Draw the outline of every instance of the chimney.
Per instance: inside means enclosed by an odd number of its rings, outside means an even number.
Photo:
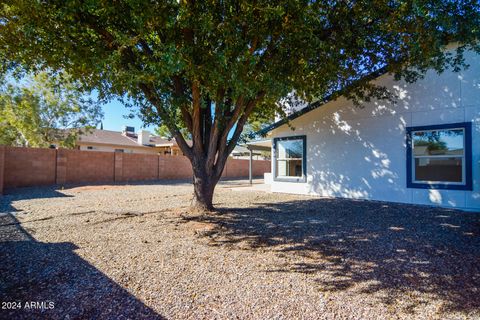
[[[138,134],[138,139],[137,137],[138,144],[145,145],[149,145],[150,143],[150,132],[146,130],[140,130]]]

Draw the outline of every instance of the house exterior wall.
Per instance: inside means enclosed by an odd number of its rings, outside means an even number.
[[[458,73],[448,71],[439,75],[432,71],[427,73],[425,78],[412,84],[394,80],[390,75],[384,75],[375,81],[385,86],[399,96],[395,103],[384,101],[373,101],[358,108],[343,98],[328,103],[292,121],[294,132],[285,125],[274,130],[270,133],[271,138],[302,135],[306,135],[307,182],[299,183],[272,181],[272,191],[335,197],[356,198],[451,207],[476,210],[480,209],[480,56],[468,52],[465,59],[471,68]],[[461,122],[472,122],[472,169],[473,191],[407,188],[406,128],[414,126],[437,125]],[[272,173],[275,165],[272,160]]]
[[[116,149],[123,149],[125,153],[130,153],[151,154],[156,154],[161,151],[160,148],[148,147],[143,147],[139,146],[139,147],[124,146],[104,144],[86,143],[78,143],[77,145],[79,150],[85,151],[102,152],[115,152]],[[93,147],[93,149],[88,149],[89,146]]]
[[[159,154],[168,155],[175,155],[175,156],[179,155],[183,155],[183,153],[178,146],[164,146],[160,147],[156,147],[157,151],[158,149]]]

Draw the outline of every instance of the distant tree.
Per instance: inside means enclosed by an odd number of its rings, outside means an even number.
[[[171,140],[173,137],[169,130],[167,126],[162,124],[163,125],[161,125],[154,129],[154,133],[159,136],[166,139]]]
[[[220,178],[229,154],[234,148],[247,122],[257,114],[281,111],[277,102],[293,91],[306,102],[332,94],[342,88],[342,94],[354,99],[387,98],[385,89],[374,86],[369,75],[380,67],[408,81],[415,81],[431,68],[441,72],[450,66],[457,70],[464,66],[463,51],[470,49],[479,51],[479,5],[477,0],[444,0],[312,1],[308,0],[234,1],[155,0],[149,1],[120,0],[116,1],[4,0],[0,10],[0,59],[5,67],[21,65],[26,68],[64,70],[87,86],[97,89],[101,97],[124,97],[126,102],[139,108],[145,124],[165,124],[192,165],[194,180],[195,209],[210,210],[215,186]],[[445,51],[446,46],[454,41],[459,45],[455,53]],[[186,127],[193,143],[188,145],[181,129]]]
[[[426,146],[428,151],[437,151],[446,150],[448,149],[447,146],[446,142],[442,141],[436,141],[422,140],[418,140],[416,141],[415,142],[415,146],[418,147],[422,146]]]
[[[171,132],[165,124],[161,124],[161,125],[154,129],[155,134],[163,138],[170,140],[174,138],[174,137],[171,133]],[[185,139],[190,140],[191,138],[190,133],[189,135],[188,129],[184,128],[179,128],[179,130],[182,134],[183,137],[185,137]]]
[[[444,140],[445,136],[451,137],[455,137],[462,136],[463,138],[463,130],[457,129],[452,130],[442,131],[433,131],[419,132],[415,133],[414,138],[414,142],[415,146],[426,146],[428,151],[443,151],[448,150],[448,146],[446,141]]]
[[[0,88],[0,144],[35,147],[47,147],[53,144],[64,147],[74,147],[78,134],[96,126],[101,120],[103,116],[100,105],[92,100],[81,88],[79,84],[63,73],[50,74],[42,72],[16,83],[6,82]]]
[[[243,131],[240,136],[238,142],[241,143],[245,143],[253,140],[257,138],[257,132],[258,132],[274,122],[274,116],[266,118],[267,117],[261,117],[253,118],[246,122],[244,126]]]
[[[3,117],[1,113],[0,115],[0,145],[7,145],[11,146],[18,145],[17,138],[18,140],[18,131],[7,123],[5,119],[1,119]]]

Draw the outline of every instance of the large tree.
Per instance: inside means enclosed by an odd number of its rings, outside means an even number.
[[[278,101],[293,91],[305,101],[331,94],[342,87],[346,96],[359,98],[384,97],[385,91],[370,84],[368,75],[381,67],[412,82],[430,68],[442,71],[448,67],[460,68],[463,64],[462,55],[465,49],[478,50],[479,22],[478,0],[423,0],[407,1],[385,0],[364,1],[334,0],[215,1],[157,0],[146,1],[132,0],[101,1],[91,0],[4,0],[0,13],[0,57],[6,66],[22,66],[31,70],[65,70],[88,87],[97,89],[102,97],[121,97],[139,109],[145,123],[165,123],[192,165],[194,177],[195,208],[212,209],[213,190],[221,175],[229,154],[233,149],[246,123],[257,114],[265,116],[279,110]],[[452,55],[443,49],[453,41],[460,45]],[[186,127],[194,144],[187,144],[181,132],[182,127]]]
[[[69,75],[63,73],[49,74],[41,72],[36,75],[27,75],[21,78],[21,81],[4,81],[3,85],[0,85],[0,144],[18,146],[41,147],[48,147],[53,144],[63,147],[74,147],[78,135],[94,127],[99,123],[103,116],[101,105],[94,100],[88,92],[84,92],[78,82],[71,79]]]

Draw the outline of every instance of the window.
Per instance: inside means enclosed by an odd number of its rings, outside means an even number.
[[[87,150],[92,150],[95,149],[91,146],[87,146]]]
[[[302,182],[306,181],[306,136],[294,136],[296,137],[274,138],[274,153],[275,157],[274,174],[275,180],[280,181],[284,180],[285,181]]]
[[[124,151],[124,149],[115,149],[114,152],[116,152],[123,153]]]
[[[453,124],[418,127],[413,127],[407,128],[407,187],[414,188],[430,188],[464,190],[472,190],[472,183],[471,142],[471,123],[457,123]]]

